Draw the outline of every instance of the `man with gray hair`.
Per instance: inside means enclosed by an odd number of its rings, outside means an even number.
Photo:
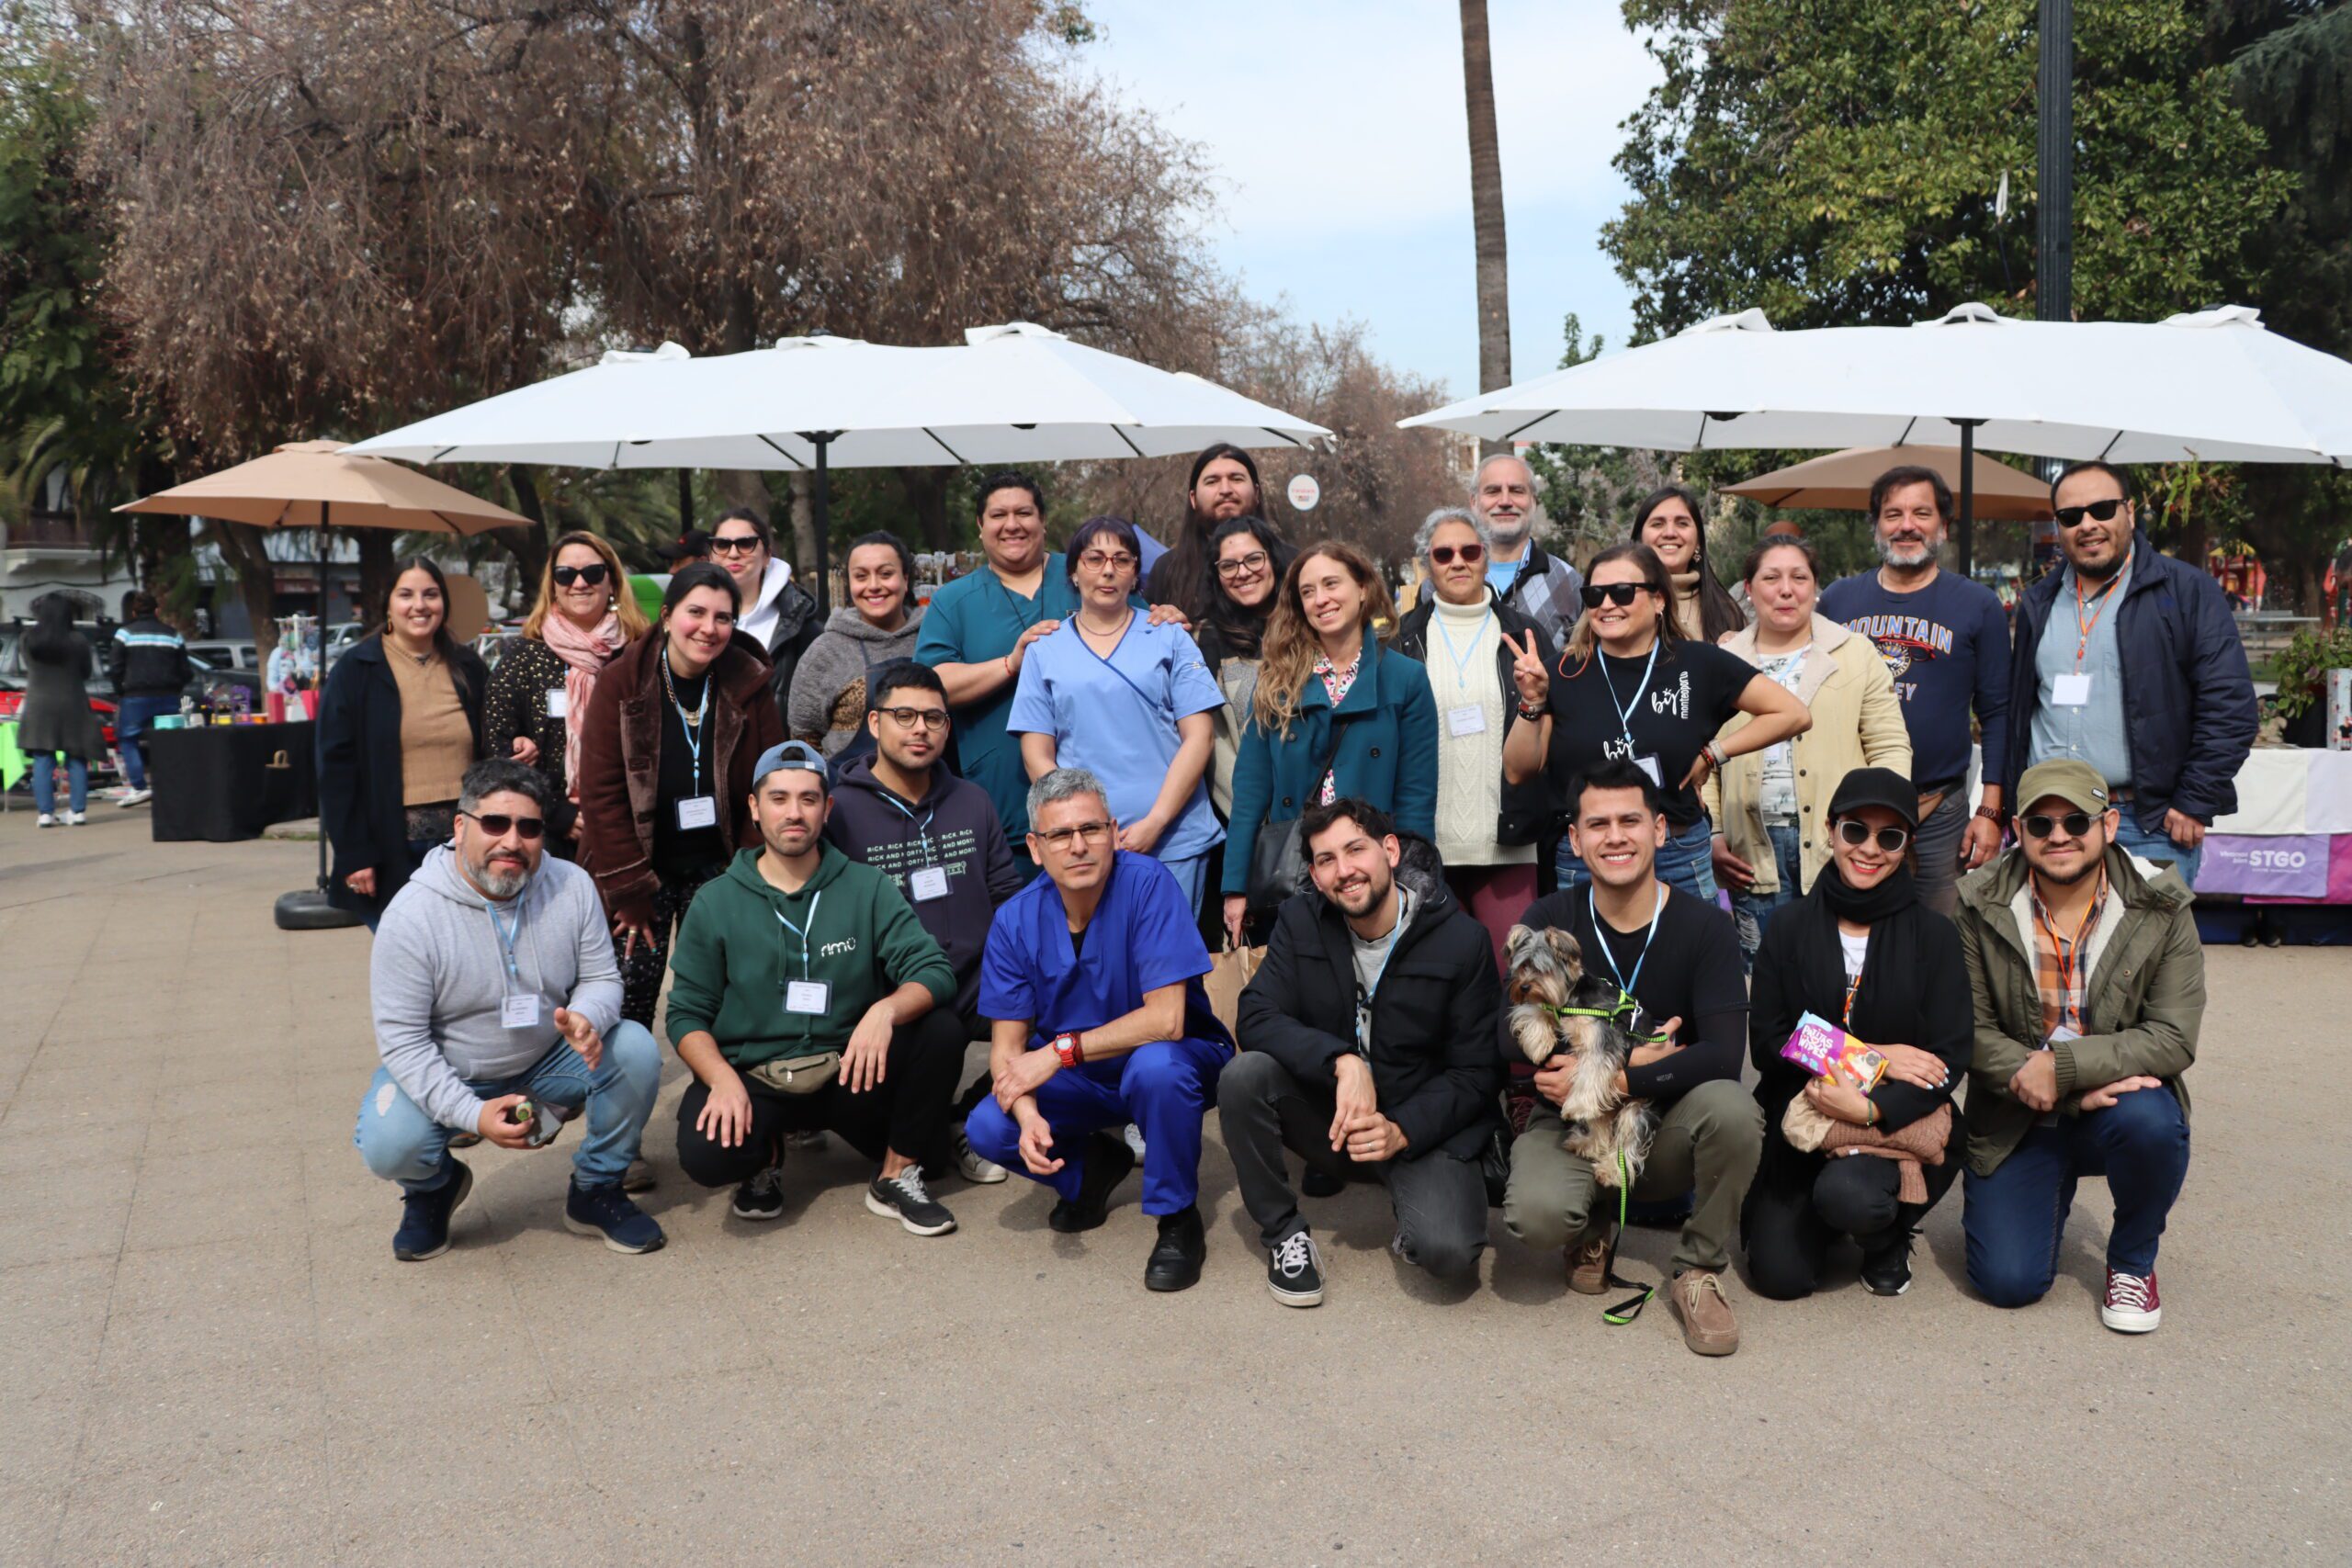
[[[1476,468],[1471,487],[1470,506],[1485,525],[1487,536],[1487,577],[1500,602],[1537,626],[1555,654],[1581,613],[1582,575],[1566,560],[1547,554],[1534,537],[1544,516],[1530,467],[1516,455],[1498,453],[1485,457]]]
[[[660,1249],[665,1235],[621,1190],[659,1090],[659,1050],[647,1029],[621,1019],[622,984],[594,879],[575,863],[543,855],[551,794],[543,774],[513,760],[475,761],[461,779],[453,844],[435,848],[385,909],[371,952],[371,1005],[381,1063],[361,1105],[355,1140],[371,1171],[402,1187],[405,1213],[393,1242],[400,1261],[427,1260],[448,1249],[451,1219],[472,1188],[472,1171],[448,1152],[453,1134],[469,1131],[503,1149],[536,1148],[553,1141],[562,1122],[585,1112],[564,1213],[567,1227],[630,1255]]]
[[[1151,856],[1116,850],[1118,827],[1099,778],[1084,769],[1057,768],[1029,788],[1027,850],[1046,872],[997,910],[981,961],[979,1011],[993,1021],[990,1063],[992,1095],[970,1113],[966,1131],[974,1153],[1053,1188],[1058,1199],[1047,1220],[1056,1232],[1080,1233],[1104,1224],[1111,1194],[1134,1167],[1136,1157],[1116,1130],[1133,1122],[1146,1137],[1141,1210],[1157,1218],[1159,1235],[1144,1272],[1148,1289],[1178,1292],[1198,1281],[1206,1243],[1196,1201],[1203,1120],[1235,1044],[1210,1008],[1202,979],[1212,966],[1193,911],[1170,871]]]

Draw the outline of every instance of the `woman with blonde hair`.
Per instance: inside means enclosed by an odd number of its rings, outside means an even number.
[[[549,781],[558,806],[550,815],[548,847],[564,858],[577,858],[579,741],[578,719],[584,717],[596,676],[649,626],[611,546],[593,534],[575,530],[560,536],[543,571],[537,595],[518,636],[504,650],[488,683],[486,721],[489,755],[512,758],[536,769]]]
[[[1306,548],[1285,571],[1265,634],[1252,710],[1235,767],[1223,882],[1226,931],[1238,946],[1251,903],[1253,862],[1263,832],[1283,834],[1309,807],[1345,795],[1366,800],[1390,813],[1399,831],[1433,840],[1438,790],[1438,726],[1434,700],[1423,665],[1380,646],[1374,628],[1394,620],[1393,602],[1374,563],[1352,545],[1327,538]],[[1279,902],[1269,877],[1260,875],[1259,898]]]

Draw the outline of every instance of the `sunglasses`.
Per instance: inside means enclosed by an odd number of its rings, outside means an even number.
[[[1587,609],[1597,609],[1605,602],[1619,607],[1630,607],[1640,595],[1649,591],[1645,583],[1621,582],[1608,585],[1585,584],[1581,591],[1583,604]]]
[[[892,706],[876,710],[888,715],[899,727],[910,729],[918,728],[944,730],[949,723],[949,715],[945,709],[932,709],[909,706]]]
[[[1839,839],[1849,846],[1860,847],[1871,841],[1874,837],[1878,849],[1890,854],[1901,852],[1911,839],[1909,830],[1896,827],[1881,828],[1874,830],[1864,821],[1849,818],[1836,823],[1836,830]]]
[[[2086,504],[2056,508],[2054,515],[2061,528],[2071,529],[2080,525],[2086,516],[2103,523],[2111,520],[2125,503],[2120,498],[2107,498]]]
[[[609,569],[602,561],[585,566],[558,566],[553,569],[552,577],[555,583],[562,587],[570,587],[577,583],[584,583],[592,587],[603,584],[606,580]]]
[[[1233,579],[1263,571],[1269,564],[1269,556],[1264,550],[1256,550],[1237,558],[1219,559],[1216,563],[1216,570],[1221,578]]]
[[[712,548],[715,553],[733,555],[749,553],[763,543],[757,533],[752,535],[713,537]]]
[[[481,814],[461,811],[457,815],[465,816],[477,822],[483,831],[492,838],[503,838],[512,830],[526,842],[539,840],[544,831],[545,824],[543,818],[533,817],[516,817],[504,814]]]
[[[2036,840],[2046,840],[2055,829],[2062,828],[2068,837],[2080,839],[2087,833],[2094,820],[2092,814],[2077,810],[2060,817],[2044,814],[2030,814],[2019,818],[2019,825],[2027,836]]]
[[[1448,546],[1431,546],[1429,554],[1433,563],[1439,566],[1451,565],[1458,558],[1465,564],[1474,564],[1484,558],[1485,547],[1481,543],[1470,543],[1459,547]]]

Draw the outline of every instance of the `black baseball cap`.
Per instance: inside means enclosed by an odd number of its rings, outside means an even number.
[[[1906,827],[1916,831],[1919,816],[1917,793],[1912,783],[1898,773],[1883,767],[1867,767],[1849,771],[1839,783],[1829,804],[1828,816],[1832,821],[1867,807],[1879,807],[1894,811]]]
[[[696,528],[685,532],[671,543],[657,547],[655,553],[662,558],[673,562],[706,558],[713,553],[712,536],[707,532]]]

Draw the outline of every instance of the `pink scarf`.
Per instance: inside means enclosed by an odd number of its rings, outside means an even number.
[[[594,631],[583,631],[559,613],[550,612],[542,622],[542,639],[567,666],[565,680],[567,714],[564,758],[568,797],[577,803],[581,739],[586,710],[597,674],[624,647],[625,639],[616,614],[610,612]]]

